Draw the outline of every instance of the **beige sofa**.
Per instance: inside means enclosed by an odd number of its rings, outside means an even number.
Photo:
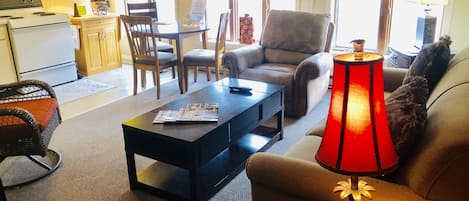
[[[461,51],[451,60],[447,71],[431,93],[427,103],[427,121],[422,137],[418,142],[408,160],[404,164],[400,164],[394,177],[389,179],[372,178],[364,177],[366,181],[378,190],[372,193],[373,200],[382,201],[426,200],[447,201],[462,201],[469,200],[469,191],[467,185],[469,178],[469,46]],[[318,165],[315,160],[315,154],[320,144],[323,126],[321,125],[311,131],[295,145],[283,156],[260,153],[255,154],[248,160],[246,168],[248,176],[251,182],[253,200],[270,201],[274,200],[289,201],[306,200],[327,201],[340,200],[338,193],[333,193],[332,190],[338,181],[347,179],[347,176],[337,174],[327,170]],[[385,89],[391,91],[400,86],[406,70],[385,68]]]

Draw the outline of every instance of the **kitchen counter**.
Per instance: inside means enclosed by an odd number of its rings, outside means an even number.
[[[110,13],[106,15],[90,15],[78,17],[75,17],[71,16],[72,21],[73,20],[77,20],[84,21],[100,19],[113,18],[117,16],[120,16],[115,14]]]

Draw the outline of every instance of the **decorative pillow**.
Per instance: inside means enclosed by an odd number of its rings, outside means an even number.
[[[423,131],[425,123],[427,117],[426,104],[429,94],[427,80],[421,76],[412,76],[408,78],[406,85],[404,84],[390,94],[391,95],[385,99],[388,124],[393,142],[401,162],[407,157],[415,143],[419,139],[419,134]]]
[[[428,83],[429,92],[432,91],[447,69],[450,58],[450,50],[449,45],[451,44],[451,40],[449,36],[440,37],[439,41],[432,44],[426,45],[419,53],[414,61],[411,65],[403,81],[403,85],[409,82],[409,78],[413,76],[423,76],[427,79]]]

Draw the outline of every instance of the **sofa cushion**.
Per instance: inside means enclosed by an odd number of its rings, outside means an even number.
[[[427,117],[426,106],[426,102],[429,96],[427,80],[421,76],[413,76],[408,78],[407,83],[403,85],[390,94],[385,100],[388,123],[393,142],[397,153],[401,161],[405,160],[424,128],[425,122]]]
[[[261,42],[262,47],[266,48],[281,49],[289,51],[303,52],[304,53],[313,54],[324,50],[325,48],[329,22],[329,15],[325,14],[316,14],[304,12],[281,10],[270,10],[262,35]],[[288,38],[288,40],[284,39]]]
[[[403,85],[409,82],[410,77],[415,76],[423,76],[427,79],[428,83],[429,91],[431,92],[439,81],[445,72],[448,66],[450,59],[450,50],[449,45],[451,44],[451,40],[449,36],[441,37],[439,41],[429,45],[426,45],[419,53],[414,61],[411,65],[403,81]]]
[[[293,79],[296,66],[292,65],[282,64],[278,64],[266,63],[253,68],[246,69],[242,74],[240,74],[239,78],[265,82],[270,83],[280,84],[285,86],[285,99],[291,100],[293,92]]]
[[[0,104],[0,108],[5,108],[14,107],[25,110],[31,114],[35,121],[38,125],[41,133],[48,128],[49,123],[54,116],[56,112],[58,105],[57,99],[53,98],[46,98],[40,99],[23,101],[4,103]],[[2,124],[0,127],[1,141],[10,142],[23,138],[31,137],[32,134],[31,129],[25,122],[25,121],[15,116],[0,116],[0,121]]]

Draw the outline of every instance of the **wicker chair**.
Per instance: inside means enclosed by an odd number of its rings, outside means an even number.
[[[36,80],[25,80],[9,84],[0,85],[0,162],[2,162],[8,157],[25,156],[36,164],[45,169],[45,172],[39,172],[25,178],[23,174],[20,179],[16,180],[14,178],[9,181],[3,180],[3,184],[5,188],[19,185],[34,181],[44,177],[55,171],[59,166],[61,162],[61,154],[48,148],[51,137],[56,128],[61,122],[61,118],[57,101],[56,96],[53,90],[47,83]]]

